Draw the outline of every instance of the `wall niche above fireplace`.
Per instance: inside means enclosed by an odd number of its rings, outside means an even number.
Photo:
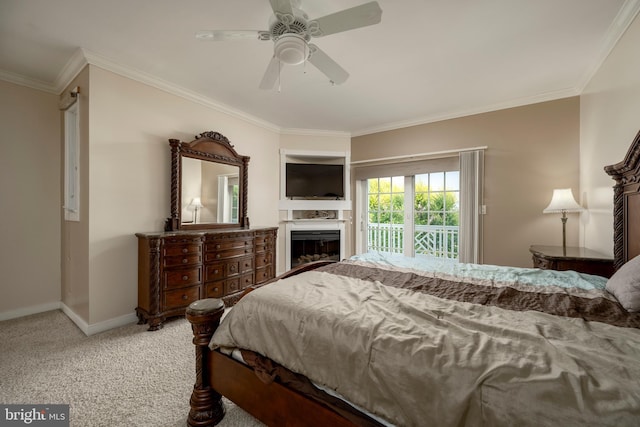
[[[304,210],[308,211],[325,210],[351,210],[350,152],[292,150],[280,149],[280,193],[279,210]],[[323,179],[314,179],[312,174],[319,174]],[[301,188],[304,182],[308,182],[308,188]]]

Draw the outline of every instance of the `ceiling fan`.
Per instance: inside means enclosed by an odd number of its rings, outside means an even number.
[[[281,63],[292,65],[298,65],[307,60],[327,76],[333,84],[342,84],[350,75],[339,65],[317,46],[308,42],[312,39],[380,23],[382,11],[376,0],[315,19],[309,20],[307,15],[300,7],[300,0],[269,0],[274,13],[269,20],[269,30],[264,31],[248,30],[204,30],[196,32],[196,38],[200,40],[221,41],[227,41],[249,39],[255,39],[263,41],[272,40],[274,44],[274,54],[266,70],[259,87],[263,89],[272,89],[278,79]]]

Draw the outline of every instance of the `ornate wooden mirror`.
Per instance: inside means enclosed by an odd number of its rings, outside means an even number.
[[[247,181],[249,157],[238,154],[225,136],[217,132],[209,131],[200,134],[192,142],[185,142],[175,139],[170,139],[171,153],[171,215],[167,220],[165,227],[167,231],[187,229],[238,228],[249,227],[247,215]]]

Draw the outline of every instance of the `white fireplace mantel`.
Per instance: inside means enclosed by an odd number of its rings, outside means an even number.
[[[322,218],[304,219],[294,219],[290,217],[282,221],[285,223],[285,253],[286,271],[291,270],[291,247],[292,249],[291,234],[292,231],[305,231],[328,230],[340,230],[340,259],[343,259],[345,255],[345,234],[346,220],[342,218],[342,213],[340,210],[337,218],[326,219]]]

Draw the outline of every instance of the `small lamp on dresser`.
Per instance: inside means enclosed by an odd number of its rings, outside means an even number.
[[[561,213],[562,215],[561,219],[562,223],[562,243],[563,251],[566,252],[566,226],[567,218],[566,214],[569,212],[581,212],[583,209],[576,201],[570,188],[565,189],[554,189],[552,198],[550,203],[543,211],[543,213]]]
[[[193,219],[194,224],[198,224],[198,211],[199,209],[204,207],[199,196],[195,198],[193,198],[190,204],[190,206],[194,208],[194,221]]]

